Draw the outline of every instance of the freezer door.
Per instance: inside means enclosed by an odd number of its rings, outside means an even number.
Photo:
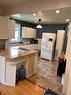
[[[52,52],[46,51],[41,51],[41,58],[47,59],[51,61],[52,59]]]
[[[51,47],[47,47],[45,48],[41,48],[41,51],[52,52],[53,52],[53,48]]]

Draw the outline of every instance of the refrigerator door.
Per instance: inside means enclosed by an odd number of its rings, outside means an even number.
[[[42,37],[41,48],[47,48],[48,46],[48,37],[47,33],[43,33]]]

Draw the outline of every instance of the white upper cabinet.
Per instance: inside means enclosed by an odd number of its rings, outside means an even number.
[[[36,29],[31,28],[27,27],[22,27],[22,38],[35,38],[36,36]]]
[[[8,17],[4,17],[0,16],[0,39],[8,39]]]
[[[13,20],[8,20],[8,31],[9,39],[14,38],[15,38],[15,21]]]
[[[9,20],[9,17],[6,17],[0,16],[0,39],[4,39],[13,38],[15,35],[15,21],[11,20]]]

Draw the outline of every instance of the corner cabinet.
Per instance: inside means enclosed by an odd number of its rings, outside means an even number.
[[[22,27],[22,38],[35,38],[36,36],[36,29],[27,27]]]

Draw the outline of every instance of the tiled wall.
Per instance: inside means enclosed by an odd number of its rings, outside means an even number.
[[[0,39],[0,49],[5,49],[5,39]]]

